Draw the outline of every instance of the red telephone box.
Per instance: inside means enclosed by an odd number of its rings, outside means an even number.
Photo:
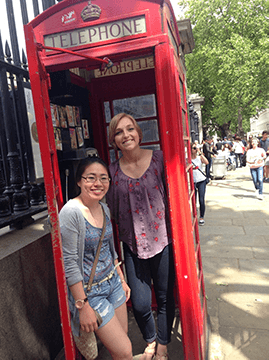
[[[127,112],[134,116],[139,123],[144,133],[143,146],[153,149],[159,148],[163,149],[173,240],[173,244],[176,272],[178,305],[180,312],[185,360],[204,360],[207,356],[207,313],[200,245],[190,155],[190,141],[186,95],[186,81],[179,53],[180,40],[175,18],[169,0],[142,0],[138,1],[124,0],[95,0],[93,5],[90,1],[72,0],[65,0],[47,10],[25,26],[25,33],[30,75],[43,168],[49,214],[52,226],[52,240],[66,359],[74,359],[74,349],[71,333],[58,218],[58,212],[63,205],[64,178],[62,174],[61,163],[74,163],[81,156],[87,156],[87,152],[82,151],[90,137],[92,142],[90,146],[96,148],[100,156],[110,163],[117,155],[109,146],[107,139],[107,129],[110,119],[119,112]],[[61,107],[68,106],[68,111],[77,107],[71,101],[79,92],[83,88],[83,94],[87,93],[87,97],[79,105],[81,109],[81,118],[76,122],[67,118],[65,125],[54,120],[52,110],[52,100]],[[59,150],[58,145],[69,143],[71,138],[71,148]],[[56,132],[61,133],[62,139],[58,138],[57,149],[55,143]],[[77,148],[73,145],[76,139]],[[85,106],[89,108],[87,113]]]

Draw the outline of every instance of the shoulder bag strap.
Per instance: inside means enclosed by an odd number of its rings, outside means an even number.
[[[87,291],[90,291],[91,289],[92,284],[99,257],[103,240],[104,238],[106,227],[106,215],[103,207],[101,204],[103,215],[103,226],[102,231],[99,242],[95,258],[91,272],[89,280],[87,287]]]
[[[193,160],[192,163],[193,165],[195,170],[199,170],[205,177],[207,177],[205,173],[196,165],[193,163]]]

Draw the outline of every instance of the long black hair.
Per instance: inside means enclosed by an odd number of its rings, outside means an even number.
[[[108,166],[100,157],[96,156],[91,156],[83,159],[79,161],[77,168],[75,177],[76,191],[78,196],[80,192],[80,188],[77,184],[81,179],[82,175],[87,167],[95,163],[101,164],[107,170],[108,176],[109,174],[109,170]]]

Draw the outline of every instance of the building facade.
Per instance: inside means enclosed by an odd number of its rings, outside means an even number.
[[[266,129],[269,133],[269,109],[262,110],[259,114],[258,118],[254,118],[250,119],[250,132],[248,132],[257,136],[261,136],[262,132]]]

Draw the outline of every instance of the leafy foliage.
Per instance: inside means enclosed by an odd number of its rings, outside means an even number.
[[[193,33],[195,41],[195,47],[193,53],[186,55],[187,77],[189,93],[197,93],[205,98],[203,109],[203,122],[206,127],[212,130],[222,130],[226,125],[230,130],[241,134],[248,130],[250,117],[254,116],[258,110],[268,107],[269,95],[269,2],[265,0],[180,0],[179,5],[186,9],[185,17],[190,19],[193,26]]]

